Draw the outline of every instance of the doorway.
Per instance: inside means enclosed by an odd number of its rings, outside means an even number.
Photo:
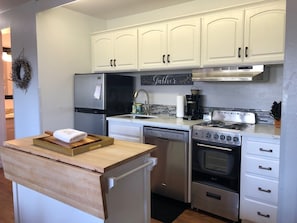
[[[10,28],[6,28],[1,30],[2,42],[2,70],[3,70],[2,74],[4,91],[4,95],[0,97],[4,97],[4,103],[5,119],[6,133],[6,137],[4,137],[4,140],[7,140],[14,139],[14,113],[13,92],[13,84],[11,79],[12,67],[11,46],[11,41]]]

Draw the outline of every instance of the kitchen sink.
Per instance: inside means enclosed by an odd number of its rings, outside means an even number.
[[[138,114],[125,114],[127,115],[123,115],[119,116],[122,118],[135,119],[146,119],[157,118],[157,116],[150,115]]]

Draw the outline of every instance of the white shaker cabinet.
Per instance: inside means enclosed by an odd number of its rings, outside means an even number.
[[[138,61],[137,32],[137,28],[133,28],[129,29],[114,31],[103,33],[95,34],[91,37],[92,47],[92,62],[93,72],[99,71],[100,72],[106,71],[110,72],[115,71],[134,71],[138,69]]]
[[[136,142],[143,143],[143,125],[138,123],[132,123],[123,121],[123,122],[120,121],[108,120],[108,136],[119,140],[123,140],[132,142]]]
[[[268,223],[277,223],[278,194],[279,174],[279,159],[280,147],[278,138],[266,137],[249,137],[243,136],[242,150],[241,171],[240,202],[240,217],[243,223],[247,222]]]
[[[142,70],[163,69],[178,68],[185,68],[200,67],[200,17],[190,17],[192,18],[175,20],[167,23],[160,23],[149,25],[139,27],[139,68]]]
[[[285,18],[286,16],[285,9],[286,11],[284,2],[278,2],[271,4],[248,9],[245,12],[245,22],[244,45],[244,61],[248,63],[262,62],[266,62],[270,63],[275,62],[283,62],[284,58],[285,36]]]
[[[284,2],[276,2],[244,9],[228,10],[223,12],[206,15],[202,20],[202,53],[201,57],[203,66],[220,65],[235,65],[246,64],[269,63],[279,63],[283,61],[284,57],[285,29],[285,6]]]
[[[239,55],[242,49],[243,29],[243,10],[235,10],[231,11],[227,11],[220,13],[215,13],[207,15],[202,18],[202,43],[201,47],[202,51],[201,55],[202,61],[202,66],[213,65],[230,64],[241,63],[242,59]]]

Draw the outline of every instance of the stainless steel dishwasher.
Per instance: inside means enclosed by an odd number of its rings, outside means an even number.
[[[185,202],[189,202],[188,199],[188,185],[189,173],[188,168],[189,162],[188,158],[189,150],[189,132],[180,130],[169,129],[154,127],[144,126],[144,142],[148,144],[152,144],[157,146],[157,148],[151,155],[157,158],[157,164],[154,168],[151,173],[151,188],[152,192],[161,195]]]

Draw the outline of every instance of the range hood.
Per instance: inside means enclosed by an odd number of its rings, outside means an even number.
[[[212,68],[208,68],[196,69],[192,71],[192,81],[248,81],[263,80],[264,65],[254,65],[252,66],[232,66],[226,67]]]

